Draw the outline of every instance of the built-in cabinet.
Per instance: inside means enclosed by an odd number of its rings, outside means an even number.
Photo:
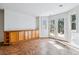
[[[19,38],[19,40],[21,40],[25,39],[25,34],[24,36],[25,32],[24,31],[20,31],[18,34]],[[27,37],[27,36],[26,35],[26,37]]]
[[[5,34],[4,37],[5,37],[4,40],[4,44],[15,44],[17,42],[25,40],[29,40],[38,39],[39,37],[39,31],[37,30],[23,30],[19,31],[5,31],[4,34]]]
[[[5,44],[9,44],[10,40],[10,32],[5,32],[4,35],[4,40]]]
[[[19,36],[18,32],[9,32],[10,34],[10,38],[9,42],[14,43],[18,41],[19,40]]]

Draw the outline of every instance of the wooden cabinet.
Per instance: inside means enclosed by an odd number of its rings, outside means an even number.
[[[32,39],[32,31],[28,31],[29,35],[28,33],[29,39],[28,37],[29,40]]]
[[[18,41],[19,39],[19,33],[17,32],[10,32],[10,42],[14,43]]]
[[[39,36],[39,31],[37,29],[36,33],[36,37],[38,40]]]
[[[4,32],[4,43],[6,44],[10,44],[15,43],[22,40],[29,40],[38,39],[39,37],[39,31],[37,30],[22,30],[20,31],[8,31]]]
[[[20,31],[19,34],[19,40],[24,40],[25,39],[25,35],[24,31]]]
[[[36,34],[34,30],[32,33],[32,38],[35,39]]]
[[[25,31],[25,40],[28,40],[29,38],[28,34],[30,33],[27,31]]]
[[[10,33],[9,32],[5,32],[4,35],[4,44],[7,44],[7,46],[10,42]]]

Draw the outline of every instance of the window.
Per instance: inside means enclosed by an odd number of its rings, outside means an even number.
[[[71,15],[71,28],[72,30],[76,30],[76,15]]]
[[[58,33],[63,34],[64,34],[64,18],[60,19],[58,21]]]
[[[55,20],[51,20],[50,28],[50,32],[54,34],[55,28]]]

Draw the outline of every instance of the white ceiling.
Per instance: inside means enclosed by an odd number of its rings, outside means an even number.
[[[79,4],[75,3],[1,3],[0,6],[2,8],[6,8],[10,9],[24,13],[25,13],[32,16],[45,16],[52,15],[60,13],[65,12],[73,8],[78,5],[79,5]],[[59,5],[63,5],[63,7],[59,7]]]

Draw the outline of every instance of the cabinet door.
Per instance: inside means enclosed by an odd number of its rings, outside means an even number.
[[[39,32],[40,31],[36,30],[36,38],[39,38]]]
[[[14,43],[18,41],[19,39],[19,33],[17,32],[10,32],[10,42],[13,42]]]
[[[36,36],[36,32],[34,30],[32,33],[32,37],[34,40]]]
[[[29,39],[32,39],[32,31],[29,31]]]
[[[25,40],[28,40],[29,38],[29,34],[28,36],[29,32],[27,31],[25,31]]]
[[[19,34],[19,40],[24,40],[25,38],[24,39],[25,35],[24,37],[24,31],[20,31]]]
[[[4,32],[4,42],[5,44],[9,44],[10,36],[9,37],[9,32]]]

